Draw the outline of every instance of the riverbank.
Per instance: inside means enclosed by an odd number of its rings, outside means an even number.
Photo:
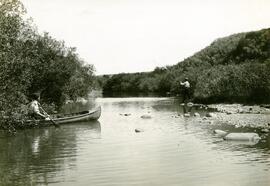
[[[213,124],[216,121],[230,125],[234,125],[236,127],[248,127],[257,128],[270,129],[270,109],[263,106],[256,105],[252,106],[248,106],[239,104],[211,104],[213,105],[208,105],[209,108],[215,109],[218,111],[211,117],[208,118],[212,120],[213,120]]]

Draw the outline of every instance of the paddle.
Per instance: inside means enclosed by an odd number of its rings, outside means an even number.
[[[44,109],[42,108],[40,104],[39,105],[39,106],[42,111],[43,113],[44,111],[44,113],[49,119],[55,127],[59,127],[59,124],[58,124],[52,119],[50,115],[46,113]]]

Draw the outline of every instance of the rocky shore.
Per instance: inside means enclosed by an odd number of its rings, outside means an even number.
[[[270,128],[270,110],[267,105],[265,106],[261,106],[257,105],[253,106],[249,106],[238,104],[213,104],[207,106],[218,111],[211,115],[210,116],[211,120],[216,121],[214,120],[231,125],[233,125],[236,127],[244,127],[261,128],[266,129],[266,133]]]

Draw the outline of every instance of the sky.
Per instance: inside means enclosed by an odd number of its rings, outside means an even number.
[[[270,0],[21,0],[27,9],[27,15],[32,17],[40,33],[47,32],[54,38],[65,41],[66,45],[70,47],[76,47],[79,55],[84,61],[95,66],[97,75],[108,74],[139,72],[152,71],[156,67],[160,67],[168,65],[174,65],[204,48],[209,45],[217,38],[228,36],[235,33],[253,31],[270,27]]]

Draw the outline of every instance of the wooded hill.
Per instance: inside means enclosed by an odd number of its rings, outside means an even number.
[[[188,77],[190,82],[194,101],[210,103],[217,102],[244,102],[255,103],[264,102],[262,103],[270,102],[270,28],[264,30],[236,34],[216,40],[208,46],[190,57],[172,66],[161,67],[157,67],[154,71],[146,73],[123,73],[110,76],[103,76],[98,78],[98,82],[102,86],[104,94],[111,93],[147,93],[152,92],[162,94],[169,94],[174,95],[181,94],[181,87],[179,82],[184,80],[185,77]]]

